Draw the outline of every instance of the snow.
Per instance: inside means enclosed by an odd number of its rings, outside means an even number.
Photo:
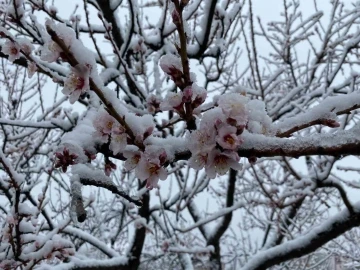
[[[248,34],[249,14],[242,10],[247,4],[224,0],[216,6],[214,16],[209,18],[211,4],[200,0],[189,1],[182,14],[188,43],[187,48],[192,63],[190,72],[193,83],[201,70],[200,82],[175,88],[184,78],[177,30],[173,22],[179,18],[173,4],[160,6],[156,1],[148,2],[111,0],[109,4],[120,30],[118,44],[102,44],[111,41],[111,23],[81,25],[83,15],[77,9],[63,20],[61,6],[33,0],[34,10],[27,1],[17,1],[1,7],[3,15],[21,16],[15,20],[6,20],[5,24],[11,31],[1,28],[4,39],[2,50],[12,62],[20,57],[28,63],[29,72],[41,72],[30,81],[42,88],[43,78],[49,77],[64,88],[62,96],[54,95],[53,104],[48,107],[48,92],[26,92],[22,100],[11,100],[12,95],[17,98],[20,79],[13,83],[16,90],[1,100],[2,149],[0,153],[1,166],[10,177],[0,176],[0,188],[10,202],[1,203],[4,213],[0,260],[0,269],[8,258],[14,258],[10,238],[17,232],[11,229],[20,218],[21,240],[27,241],[22,250],[21,258],[32,260],[27,267],[37,260],[61,258],[67,262],[55,266],[43,264],[39,269],[69,269],[85,267],[117,266],[128,262],[136,228],[145,227],[147,232],[143,256],[157,259],[160,243],[171,238],[167,252],[176,253],[184,269],[193,269],[198,253],[213,253],[215,248],[206,246],[206,242],[216,234],[223,224],[218,220],[230,213],[246,213],[239,225],[239,235],[228,229],[220,244],[231,250],[233,242],[241,241],[241,248],[224,252],[237,262],[243,262],[244,253],[250,256],[244,269],[251,269],[262,262],[303,247],[348,217],[345,210],[312,230],[313,224],[326,215],[312,215],[318,205],[339,198],[330,193],[320,193],[315,181],[316,177],[347,187],[359,188],[359,182],[340,179],[329,169],[339,158],[317,156],[323,152],[340,156],[356,150],[360,144],[359,125],[355,110],[360,107],[359,74],[354,67],[358,64],[356,47],[359,42],[360,30],[355,27],[359,13],[358,4],[349,11],[345,8],[337,11],[332,27],[324,28],[322,18],[328,13],[317,11],[302,16],[294,1],[279,22],[270,22],[266,31],[258,33],[259,25],[255,23],[257,57]],[[269,226],[271,234],[282,228],[280,220],[290,211],[288,206],[304,197],[310,201],[300,212],[300,226],[284,236],[284,242],[277,247],[271,247],[272,237],[261,251],[251,242],[245,246],[244,228],[251,227],[250,231]],[[87,179],[94,184],[121,193],[121,186],[139,199],[150,197],[150,222],[139,214],[143,212],[118,196],[104,197],[100,191],[82,204],[82,183]],[[86,207],[91,215],[83,225],[70,226],[71,219],[67,216],[69,187],[65,183],[71,182],[71,216],[76,218],[76,206]],[[223,177],[232,168],[238,172],[233,206],[225,207],[226,183]],[[51,185],[50,199],[44,191],[39,195],[33,194],[46,176],[50,184],[57,181],[60,185]],[[26,104],[14,102],[40,100],[25,116],[14,107]],[[87,111],[80,116],[63,107],[79,100]],[[294,160],[288,158],[307,154],[305,170],[292,168]],[[85,42],[90,30],[96,37],[100,52],[89,49]],[[76,250],[68,237],[79,239],[92,246],[87,251]],[[259,61],[261,81],[254,77],[253,62],[256,57]],[[305,53],[297,47],[301,42],[307,43],[309,58],[305,60]],[[90,12],[98,12],[95,1],[89,1]],[[23,191],[19,204],[14,203],[16,191]],[[242,156],[246,156],[251,163],[242,169]],[[186,126],[194,118],[197,123],[189,131]],[[49,35],[53,31],[61,41],[57,43]],[[71,169],[64,174],[55,168],[65,169],[71,165]],[[154,11],[153,18],[147,17],[146,10]],[[338,168],[353,170],[355,166],[349,165]],[[58,215],[48,215],[50,206]],[[205,55],[197,56],[200,48],[205,50]],[[55,218],[44,222],[43,215]],[[43,27],[40,14],[47,18]],[[257,160],[250,155],[268,157]],[[309,127],[320,124],[329,128]],[[247,62],[241,54],[249,54]],[[348,77],[339,79],[341,72]],[[287,235],[299,240],[288,240]],[[355,211],[360,212],[358,203]]]
[[[120,265],[126,265],[128,261],[128,257],[119,257],[110,259],[106,259],[104,260],[85,258],[87,259],[81,259],[74,257],[72,257],[69,263],[65,263],[59,264],[55,266],[48,266],[44,265],[39,267],[38,269],[41,270],[68,270],[75,269],[81,267],[112,267]]]
[[[327,120],[337,120],[337,113],[344,111],[350,108],[360,106],[360,92],[355,92],[344,95],[329,97],[324,100],[318,105],[305,112],[297,114],[296,116],[290,117],[285,119],[280,122],[273,125],[273,129],[277,132],[282,132],[290,129],[294,127],[300,126],[314,121],[322,119]]]
[[[80,178],[87,179],[93,179],[99,182],[101,182],[107,184],[107,183],[113,185],[113,182],[110,177],[106,176],[102,171],[98,170],[90,165],[82,164],[77,164],[72,166],[72,174],[76,175]]]
[[[347,209],[346,209],[330,218],[324,222],[313,228],[307,233],[301,236],[298,236],[296,239],[288,241],[275,247],[260,251],[255,255],[240,269],[243,270],[250,270],[255,269],[264,263],[269,259],[271,259],[282,256],[296,250],[304,249],[308,246],[313,243],[320,237],[325,233],[330,232],[334,227],[339,226],[349,221],[350,217],[349,213]],[[360,212],[360,202],[355,204],[355,208],[358,213]]]

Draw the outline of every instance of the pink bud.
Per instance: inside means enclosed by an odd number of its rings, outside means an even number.
[[[254,157],[249,157],[248,160],[250,164],[254,165],[256,163],[257,159],[257,157],[252,156]]]
[[[174,9],[174,10],[171,15],[172,15],[173,22],[176,26],[177,25],[181,24],[181,19],[180,15],[176,9]]]
[[[189,86],[185,88],[183,92],[183,95],[182,100],[184,103],[188,103],[192,101],[193,91],[192,92],[192,88],[193,87]]]
[[[143,138],[144,140],[149,137],[152,133],[154,129],[154,127],[152,126],[150,127],[148,127],[145,132],[144,131]]]
[[[170,245],[168,241],[164,241],[162,244],[162,247],[161,248],[163,252],[166,252],[168,249]]]
[[[331,128],[335,128],[340,127],[340,123],[335,120],[331,119],[325,119],[324,121],[323,119],[323,124]]]

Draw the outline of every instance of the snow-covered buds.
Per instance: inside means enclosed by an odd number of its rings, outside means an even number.
[[[183,70],[182,64],[180,58],[172,54],[168,54],[163,56],[160,60],[160,66],[165,73],[171,77],[175,84],[181,91],[175,92],[169,92],[164,100],[160,105],[160,109],[164,111],[167,110],[175,110],[182,118],[186,120],[188,125],[189,129],[193,129],[194,123],[189,123],[194,119],[193,114],[198,112],[193,110],[198,107],[205,101],[207,94],[206,90],[195,83],[192,83],[193,78],[186,80],[182,70]]]
[[[187,87],[181,92],[176,93],[172,92],[168,93],[164,100],[160,105],[160,109],[164,111],[169,110],[175,110],[181,117],[185,117],[185,104],[190,105],[192,110],[198,107],[203,103],[204,103],[206,98],[207,94],[206,90],[194,83],[192,85]]]
[[[45,24],[46,24],[47,32],[52,35],[45,36],[45,44],[41,48],[41,58],[43,61],[52,62],[56,61],[60,56],[65,60],[67,60],[67,57],[61,47],[57,42],[61,42],[67,49],[76,44],[76,39],[75,32],[64,24],[60,23],[56,24],[52,21],[48,19]],[[59,40],[56,42],[52,39],[56,37]]]
[[[126,170],[130,171],[135,169],[135,175],[141,180],[146,181],[146,186],[149,190],[157,186],[158,179],[165,180],[167,177],[167,173],[164,167],[166,165],[167,155],[164,149],[151,145],[147,145],[143,148],[139,150],[138,144],[142,144],[152,135],[154,128],[153,126],[145,123],[150,119],[134,115],[128,115],[129,123],[132,119],[135,122],[140,121],[144,122],[140,129],[134,127],[135,135],[135,140],[129,137],[125,128],[122,126],[111,116],[103,109],[99,109],[97,117],[93,120],[93,125],[95,129],[94,136],[100,144],[107,144],[114,155],[121,154],[126,158],[124,166]],[[116,166],[111,161],[107,160],[105,163],[105,173],[108,177],[112,170],[116,169]]]
[[[248,121],[248,112],[247,105],[248,99],[245,97],[237,93],[232,93],[221,96],[218,101],[218,105],[222,110],[226,118],[227,123],[231,124],[235,126],[239,129],[243,128],[247,123]]]
[[[184,87],[183,74],[183,69],[181,61],[179,57],[172,54],[165,54],[160,60],[160,64],[159,64],[162,70],[168,75],[169,75],[176,85],[177,86],[181,89],[185,88]]]

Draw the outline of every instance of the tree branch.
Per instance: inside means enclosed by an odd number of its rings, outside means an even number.
[[[360,225],[360,202],[358,202],[355,207],[355,212],[352,214],[346,209],[331,218],[325,222],[312,229],[310,232],[293,240],[291,240],[281,245],[265,250],[259,252],[249,260],[241,270],[265,270],[275,265],[292,259],[301,257],[310,253],[349,230]]]

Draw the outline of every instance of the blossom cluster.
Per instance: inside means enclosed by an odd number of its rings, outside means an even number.
[[[241,170],[240,158],[237,151],[243,141],[241,134],[246,130],[252,133],[265,133],[266,129],[270,130],[271,119],[266,113],[265,107],[263,102],[258,100],[249,100],[248,98],[238,93],[225,94],[218,98],[216,107],[204,113],[200,122],[199,128],[191,133],[189,137],[189,149],[193,155],[189,161],[189,166],[197,170],[205,168],[208,177],[214,178],[218,175],[223,175],[227,173],[230,168],[237,170]]]
[[[96,118],[94,119],[93,124],[96,131],[94,133],[94,137],[98,139],[100,143],[104,144],[109,143],[109,148],[114,155],[121,154],[127,159],[124,165],[125,169],[130,170],[128,171],[135,169],[136,176],[141,180],[146,181],[146,186],[149,190],[157,186],[158,179],[165,180],[167,177],[167,172],[163,166],[167,160],[167,154],[163,148],[150,145],[144,146],[144,149],[140,150],[136,143],[140,143],[143,144],[146,139],[151,135],[153,129],[151,126],[145,129],[145,131],[137,135],[135,141],[131,140],[126,132],[126,129],[104,110],[101,110]],[[109,176],[110,170],[116,168],[115,164],[108,162],[105,166],[105,170]],[[128,145],[128,140],[129,142],[129,148]]]
[[[218,107],[212,109],[204,113],[198,129],[192,132],[189,139],[189,146],[192,156],[189,161],[189,165],[193,168],[199,170],[205,168],[207,175],[211,178],[215,178],[217,174],[223,175],[231,168],[237,170],[241,169],[240,159],[236,151],[242,142],[241,135],[246,125],[248,118],[247,105],[246,107],[247,99],[239,94],[227,94],[219,98],[218,103]]]
[[[29,39],[25,38],[14,38],[6,29],[2,28],[0,30],[0,36],[5,37],[8,39],[2,45],[1,52],[8,56],[8,61],[13,62],[19,59],[22,55],[26,56],[28,58],[27,62],[28,68],[28,77],[31,78],[35,73],[37,69],[37,68],[36,64],[32,61],[30,57],[35,48],[34,46]]]
[[[146,186],[148,189],[152,189],[157,186],[158,180],[166,180],[167,176],[167,172],[164,166],[167,160],[167,156],[166,152],[163,148],[156,146],[150,145],[146,147],[145,152],[137,151],[128,151],[124,153],[124,154],[127,159],[125,163],[125,168],[129,170],[135,169],[135,176],[141,180],[146,181]]]

